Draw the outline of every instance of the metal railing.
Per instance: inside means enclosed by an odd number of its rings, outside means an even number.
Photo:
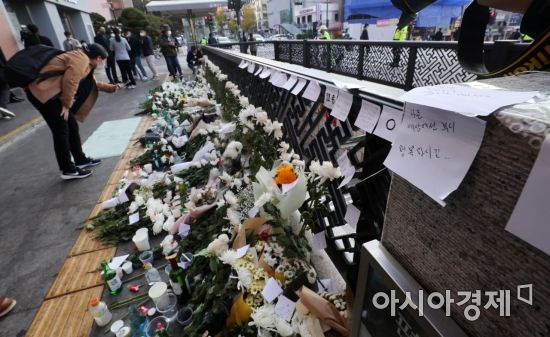
[[[250,53],[250,45],[257,45],[257,56],[340,74],[351,77],[409,90],[416,87],[441,84],[466,82],[476,79],[475,75],[467,72],[461,67],[457,57],[457,42],[367,41],[345,40],[290,40],[286,41],[250,42],[216,45],[216,47],[226,48],[238,52]],[[515,41],[501,41],[494,43],[485,43],[485,57],[489,64],[503,64],[518,55],[528,45]]]
[[[290,91],[273,86],[268,80],[262,79],[237,66],[241,60],[238,54],[228,53],[212,48],[205,48],[205,52],[211,61],[221,68],[231,81],[238,85],[241,93],[249,99],[250,103],[263,108],[272,120],[277,120],[283,124],[285,141],[308,163],[312,160],[336,162],[338,157],[347,152],[349,159],[356,168],[356,173],[351,183],[339,189],[339,181],[332,183],[329,188],[329,196],[324,203],[330,211],[326,216],[318,215],[318,222],[326,230],[328,238],[327,252],[337,268],[353,287],[355,287],[359,257],[359,250],[362,244],[373,239],[380,239],[391,178],[389,173],[384,167],[383,162],[391,147],[390,143],[372,134],[368,134],[353,126],[353,122],[356,118],[364,98],[356,94],[354,98],[354,103],[347,122],[338,122],[329,115],[329,110],[323,105],[324,87],[317,102],[312,102],[297,95],[293,95]],[[347,206],[352,203],[361,210],[361,216],[355,232],[348,230],[344,219]],[[386,104],[399,105],[398,101],[390,101]],[[304,74],[293,73],[293,75],[303,78]]]

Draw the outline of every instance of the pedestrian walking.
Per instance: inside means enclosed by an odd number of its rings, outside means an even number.
[[[432,40],[435,41],[442,41],[443,39],[443,35],[442,30],[440,27],[434,35],[433,34]]]
[[[97,34],[94,38],[94,42],[99,44],[104,47],[104,49],[108,51],[109,55],[106,62],[105,66],[105,70],[110,84],[120,83],[117,76],[116,68],[116,64],[114,54],[112,50],[110,50],[110,44],[109,39],[106,34],[106,30],[105,27],[100,27]]]
[[[141,59],[142,51],[140,42],[138,37],[133,35],[131,31],[127,31],[126,36],[129,43],[131,49],[129,53],[131,62],[131,69],[135,75],[139,75],[138,70],[140,71],[141,75],[140,77],[145,81],[148,80],[147,74],[142,64]]]
[[[154,63],[155,55],[152,39],[151,37],[147,35],[146,31],[142,29],[140,32],[140,39],[139,39],[142,55],[145,59],[149,68],[153,75],[152,80],[157,79],[157,72]]]
[[[115,36],[110,39],[110,49],[113,50],[115,59],[120,69],[123,83],[129,88],[131,89],[135,88],[136,84],[134,77],[131,70],[131,66],[130,57],[129,53],[131,49],[130,46],[125,38],[120,36],[120,30],[114,27],[113,32]]]
[[[368,28],[368,24],[365,24],[363,28],[363,30],[360,36],[360,40],[369,40]]]
[[[178,59],[177,48],[178,47],[177,42],[172,35],[169,25],[165,25],[161,33],[160,45],[162,54],[164,55],[168,70],[173,79],[176,79],[179,72],[180,80],[183,76],[180,64]]]
[[[191,48],[188,54],[187,55],[187,62],[188,66],[192,71],[195,76],[197,72],[198,67],[202,64],[203,59],[203,55],[201,50],[195,46],[191,46]]]
[[[408,34],[408,25],[406,25],[402,27],[397,27],[393,37],[394,42],[395,41],[403,41],[407,40]],[[401,47],[395,45],[392,49],[393,59],[391,63],[390,64],[391,67],[395,68],[399,67],[401,51]]]
[[[243,30],[242,35],[239,36],[240,40],[240,52],[246,54],[248,53],[248,48],[247,39],[244,31]]]
[[[64,34],[66,38],[66,39],[63,43],[63,47],[65,51],[71,51],[82,47],[80,42],[76,39],[73,37],[71,32],[66,31]]]
[[[249,36],[249,42],[254,42],[250,44],[250,54],[254,56],[257,56],[257,46],[255,42],[255,39],[252,33],[250,33]]]
[[[26,92],[29,100],[44,118],[52,133],[55,153],[62,179],[69,180],[89,177],[92,172],[89,168],[100,164],[101,160],[88,157],[83,153],[77,120],[83,122],[91,110],[97,99],[99,91],[112,93],[116,91],[118,86],[95,81],[94,70],[103,68],[108,53],[101,45],[93,43],[85,50],[80,49],[59,54],[51,59],[41,70],[41,74],[49,74],[33,81],[27,88]]]
[[[53,47],[53,44],[50,39],[40,34],[39,29],[35,24],[30,23],[26,26],[27,30],[22,31],[21,37],[24,43],[24,48],[28,48],[32,46],[40,44]]]
[[[218,43],[213,33],[209,33],[208,44],[209,45],[214,45]]]

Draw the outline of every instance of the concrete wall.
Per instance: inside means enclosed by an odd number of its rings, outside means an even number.
[[[106,0],[95,0],[91,1],[87,1],[89,2],[88,6],[90,13],[93,12],[99,13],[101,15],[106,18],[106,21],[109,21],[113,19],[111,10]]]
[[[32,18],[35,24],[39,27],[41,34],[46,36],[51,39],[55,47],[62,48],[62,43],[65,38],[63,27],[56,4],[49,2],[34,2],[29,4],[29,9],[32,15]]]
[[[3,2],[0,0],[0,27],[4,27],[0,31],[0,45],[4,54],[4,56],[8,59],[16,52],[21,48],[18,42],[14,36],[17,36],[15,30],[10,21]]]
[[[89,42],[93,40],[94,35],[92,22],[89,14],[82,12],[75,12],[70,14],[69,19],[71,23],[73,30],[73,34],[76,39],[81,40],[83,39]]]

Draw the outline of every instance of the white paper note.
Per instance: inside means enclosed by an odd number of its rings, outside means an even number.
[[[288,77],[285,73],[281,73],[279,77],[280,78],[273,82],[273,85],[279,87],[279,88],[283,88],[288,79]]]
[[[413,89],[400,97],[404,102],[409,102],[455,112],[467,116],[486,116],[503,107],[523,102],[533,98],[538,92],[534,91],[518,92],[514,91],[486,89],[474,88],[471,86],[458,84],[445,84],[441,85],[422,87]]]
[[[123,255],[121,256],[113,257],[111,262],[108,264],[111,269],[115,270],[121,266],[126,260],[129,255]]]
[[[268,78],[271,74],[272,73],[271,69],[267,68],[263,68],[265,69],[260,73],[259,77],[263,79]]]
[[[187,237],[191,228],[190,225],[184,223],[179,226],[178,233],[182,238],[185,237]]]
[[[277,71],[274,71],[271,76],[269,80],[269,83],[273,84],[274,82],[278,81],[281,75],[281,73]]]
[[[337,99],[331,112],[331,116],[332,116],[343,122],[347,119],[353,103],[353,95],[345,91],[340,90]]]
[[[267,281],[265,286],[262,292],[262,294],[265,300],[269,303],[270,303],[281,294],[283,293],[283,289],[279,286],[277,282],[274,278],[270,277]]]
[[[340,81],[336,80],[332,80],[332,81],[335,85],[338,88],[344,90],[356,89],[365,87],[365,86],[356,82],[353,83]]]
[[[333,109],[334,105],[335,104],[338,97],[339,91],[337,88],[327,86],[325,91],[324,102],[325,107],[330,108],[328,109]]]
[[[340,168],[343,179],[339,185],[338,188],[340,188],[346,185],[350,182],[354,175],[356,171],[354,166],[351,163],[348,156],[346,151],[337,159],[338,167]]]
[[[372,134],[380,117],[381,107],[378,105],[365,100],[363,99],[361,109],[355,122],[355,126],[358,127],[364,131]]]
[[[277,302],[274,309],[276,314],[287,321],[290,322],[294,313],[296,305],[296,303],[289,299],[285,296],[281,294],[278,298]]]
[[[256,72],[255,71],[254,75],[257,76],[261,73],[262,73],[264,68],[261,66],[260,66]]]
[[[321,279],[319,283],[319,288],[323,291],[335,293],[339,292],[339,289],[337,289],[336,284],[332,279]]]
[[[323,231],[313,235],[312,242],[313,250],[316,251],[324,250],[327,246],[325,231]]]
[[[139,213],[140,212],[138,212],[131,214],[129,217],[129,224],[131,225],[138,222],[140,218]]]
[[[248,251],[250,247],[250,245],[246,245],[236,250],[236,256],[237,258],[241,258],[241,257],[245,256]]]
[[[297,77],[293,76],[289,76],[291,77],[284,83],[283,88],[287,90],[291,90],[298,80]]]
[[[307,83],[307,80],[303,79],[300,79],[292,91],[293,96],[294,95],[298,95],[303,89]]]
[[[353,228],[354,232],[356,232],[357,228],[357,224],[359,220],[360,216],[360,210],[356,208],[353,204],[348,204],[350,205],[347,205],[346,213],[344,218],[346,222],[349,226]]]
[[[248,62],[247,62],[244,60],[242,60],[238,67],[242,69],[246,68],[248,66]]]
[[[550,135],[547,135],[521,194],[512,214],[505,229],[525,241],[549,255],[550,255],[550,200],[548,193],[550,190]]]
[[[302,96],[302,97],[314,102],[318,99],[321,92],[321,88],[317,82],[313,80],[311,80],[308,85]]]
[[[255,64],[253,63],[249,63],[248,67],[247,69],[248,73],[253,73],[255,68]]]
[[[398,129],[401,124],[402,120],[403,112],[400,110],[386,106],[384,106],[380,117],[377,125],[373,132],[374,134],[391,142],[393,142]]]
[[[406,112],[403,124],[397,133],[390,152],[383,164],[391,170],[422,190],[437,202],[444,206],[444,199],[459,186],[469,169],[479,149],[485,130],[485,122],[475,117],[466,117],[462,115],[447,111],[415,104],[407,103],[405,107]]]

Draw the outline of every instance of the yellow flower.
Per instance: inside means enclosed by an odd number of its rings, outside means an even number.
[[[284,184],[288,184],[292,183],[297,180],[297,176],[294,170],[293,166],[283,164],[276,168],[275,182],[280,185]]]

